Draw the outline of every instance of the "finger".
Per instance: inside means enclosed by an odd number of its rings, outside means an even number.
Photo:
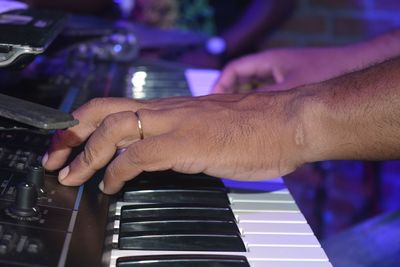
[[[219,77],[213,86],[212,90],[211,91],[212,94],[225,93],[231,93],[235,91],[233,89],[237,82],[238,69],[237,71],[238,66],[237,61],[232,61],[234,62],[229,63],[222,71]]]
[[[213,85],[212,93],[229,93],[236,92],[236,88],[237,88],[242,84],[249,82],[254,78],[255,74],[260,75],[266,75],[270,74],[271,70],[266,62],[262,62],[260,56],[256,54],[244,57],[234,61],[226,66],[214,86]]]
[[[177,121],[176,116],[162,116],[166,111],[148,110],[139,110],[136,112],[128,111],[116,113],[107,116],[100,125],[93,133],[86,144],[83,152],[78,155],[71,163],[71,164],[60,171],[59,176],[60,182],[65,185],[80,185],[86,181],[98,170],[106,165],[112,158],[118,149],[127,147],[140,139],[140,132],[138,126],[138,117],[140,118],[142,130],[145,138],[149,138],[155,135],[160,135],[169,131],[175,127]]]
[[[106,170],[104,178],[99,187],[105,194],[113,194],[119,191],[127,181],[135,177],[143,171],[160,171],[170,169],[172,169],[176,160],[178,150],[180,154],[184,153],[182,149],[179,145],[179,141],[172,137],[172,134],[167,134],[154,137],[148,138],[132,144],[128,149],[121,154],[115,159],[111,163]]]
[[[88,140],[83,151],[65,168],[60,172],[59,177],[60,182],[65,185],[80,185],[91,177],[98,170],[105,166],[112,158],[115,154],[117,149],[128,146],[139,139],[138,125],[137,118],[134,112],[126,111],[125,112],[115,113],[106,117],[101,124]]]
[[[81,144],[89,137],[107,115],[126,110],[133,110],[136,108],[140,108],[143,104],[126,99],[118,98],[98,98],[90,101],[72,113],[73,115],[80,123],[73,127],[63,131],[57,131],[53,138],[52,143],[47,153],[44,157],[42,162],[44,167],[49,170],[55,170],[60,168],[66,161],[73,147],[79,146]]]

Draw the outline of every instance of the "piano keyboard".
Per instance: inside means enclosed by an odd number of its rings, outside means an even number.
[[[313,232],[281,179],[266,182],[248,183],[227,181],[203,175],[187,175],[167,172],[145,174],[131,181],[125,186],[120,198],[110,208],[109,215],[111,219],[107,230],[112,233],[109,238],[112,245],[110,253],[110,267],[144,266],[149,267],[213,266],[224,267],[230,266],[245,267],[326,267],[331,265]],[[218,77],[219,72],[215,70],[187,69],[184,74],[192,96],[206,95]],[[135,93],[138,89],[128,90]],[[135,98],[136,94],[130,95]]]
[[[201,175],[187,175],[172,173],[158,173],[144,174],[127,183],[120,195],[111,197],[100,193],[97,186],[103,175],[100,171],[94,178],[78,188],[59,186],[53,172],[44,176],[46,196],[40,198],[37,205],[42,217],[37,221],[28,221],[0,216],[0,266],[50,266],[173,267],[189,266],[194,267],[257,267],[261,266],[288,267],[318,267],[332,266],[290,194],[282,183],[265,182],[257,183],[235,183]],[[49,61],[37,66],[40,75],[30,69],[22,80],[2,72],[2,92],[24,90],[26,86],[35,88],[33,96],[39,98],[49,94],[53,106],[55,97],[70,108],[61,108],[65,111],[73,109],[91,98],[103,96],[126,96],[138,99],[149,99],[169,96],[190,95],[188,84],[194,96],[207,94],[218,75],[216,71],[186,71],[186,80],[182,69],[163,62],[154,65],[135,60],[135,66],[94,61],[89,65],[80,59],[74,60],[72,52],[70,60],[55,58],[53,64]],[[36,134],[30,131],[17,131],[5,131],[1,141],[6,152],[2,159],[1,194],[1,210],[14,206],[16,186],[27,177],[20,165],[26,161],[25,167],[33,163],[26,160],[36,160],[36,156],[27,158],[19,151],[28,151],[30,156],[43,155],[49,136],[43,136],[46,144],[36,145]],[[21,162],[16,166],[8,164],[9,155]],[[40,67],[46,67],[43,75]],[[257,190],[249,190],[252,185]],[[9,83],[4,82],[8,75]]]
[[[111,208],[110,214],[114,219],[109,228],[113,234],[110,266],[219,266],[240,266],[263,267],[267,266],[286,267],[322,267],[331,266],[327,257],[289,192],[282,183],[280,190],[268,190],[272,187],[276,189],[277,184],[265,182],[253,184],[258,187],[262,186],[265,191],[247,192],[242,193],[218,184],[219,179],[201,175],[190,175],[155,173],[132,181],[125,189],[121,198]],[[226,199],[210,196],[222,194]],[[216,265],[221,263],[225,261],[226,265]],[[202,265],[194,265],[193,260],[197,263]],[[162,180],[161,184],[156,182]]]

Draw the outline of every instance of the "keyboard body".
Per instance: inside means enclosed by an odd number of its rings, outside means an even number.
[[[110,197],[100,193],[97,186],[102,177],[102,171],[81,187],[63,187],[57,181],[57,173],[46,173],[44,180],[44,194],[40,196],[37,203],[41,218],[33,221],[12,219],[4,212],[15,202],[17,185],[28,177],[30,165],[39,163],[51,140],[52,132],[43,132],[6,120],[1,120],[0,139],[0,262],[0,266],[198,266],[298,266],[332,266],[290,194],[281,180],[257,183],[234,183],[226,179],[222,185],[219,179],[199,175],[188,176],[182,180],[180,174],[169,173],[144,174],[144,184],[127,186],[121,193]],[[174,96],[191,95],[184,68],[171,63],[140,60],[130,63],[105,62],[88,59],[77,59],[67,53],[52,58],[38,57],[30,67],[22,71],[0,71],[0,92],[70,112],[91,98],[112,96],[146,99]],[[121,217],[121,211],[129,208],[136,210],[141,204],[145,209],[152,208],[157,212],[147,214],[145,220]],[[155,213],[170,209],[176,212],[167,212],[158,218]],[[193,180],[195,186],[188,184],[186,188],[184,181]],[[204,179],[212,184],[201,184]],[[181,196],[181,202],[176,201],[177,196]],[[140,241],[144,247],[136,247]],[[152,183],[146,182],[150,175]],[[222,214],[212,210],[223,210]],[[192,210],[202,210],[198,214]],[[162,265],[149,265],[155,262]],[[135,183],[140,183],[141,177]]]

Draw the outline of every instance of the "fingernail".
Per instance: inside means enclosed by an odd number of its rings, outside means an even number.
[[[67,166],[65,167],[60,171],[58,176],[58,180],[61,181],[67,176],[70,170],[70,168],[71,167]]]
[[[99,189],[103,192],[104,192],[104,183],[105,182],[101,181],[98,186]]]
[[[49,157],[47,152],[46,152],[42,159],[42,165],[44,166],[48,160],[48,156]]]

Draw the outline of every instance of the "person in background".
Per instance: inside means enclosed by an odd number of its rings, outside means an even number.
[[[264,39],[289,16],[295,5],[295,0],[239,0],[233,1],[215,0],[191,0],[187,1],[167,0],[136,0],[132,15],[133,21],[164,29],[183,29],[201,33],[209,36],[206,42],[199,47],[194,47],[185,51],[180,51],[172,55],[167,55],[168,58],[176,60],[183,63],[200,67],[219,68],[227,61],[237,57],[248,53],[257,51],[259,46]]]

